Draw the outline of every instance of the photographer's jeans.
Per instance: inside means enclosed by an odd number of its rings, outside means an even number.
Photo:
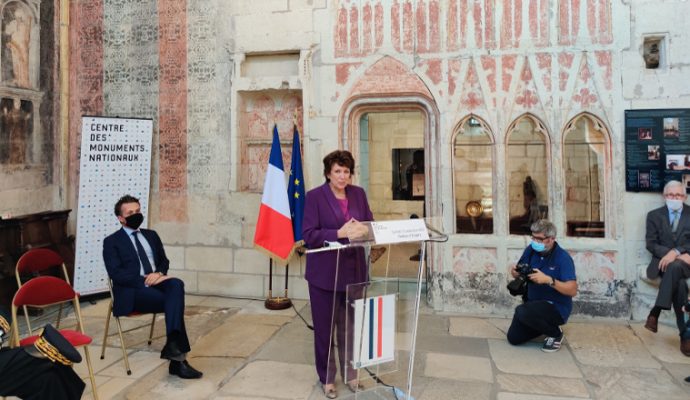
[[[511,344],[516,345],[524,343],[532,339],[542,335],[553,337],[557,337],[561,335],[561,331],[559,327],[565,323],[554,305],[544,300],[538,300],[536,301],[529,301],[516,307],[514,316],[510,327],[507,334],[507,339]]]

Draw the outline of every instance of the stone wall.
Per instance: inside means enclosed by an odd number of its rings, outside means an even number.
[[[304,167],[308,189],[322,183],[321,158],[336,147],[351,149],[359,158],[359,118],[368,113],[415,109],[422,113],[426,162],[427,214],[441,218],[443,231],[455,232],[457,200],[453,180],[462,178],[461,163],[453,163],[453,141],[460,123],[472,114],[484,121],[492,137],[493,235],[451,234],[447,244],[434,246],[429,266],[428,299],[436,310],[508,314],[516,302],[504,289],[507,271],[527,243],[527,237],[509,234],[510,216],[523,210],[519,195],[524,177],[512,179],[514,157],[534,161],[541,201],[561,233],[559,241],[576,259],[581,288],[575,311],[585,316],[640,317],[649,302],[649,295],[638,295],[639,269],[650,259],[644,248],[644,212],[662,204],[660,195],[624,193],[623,112],[631,108],[687,107],[690,89],[687,85],[688,33],[683,16],[690,7],[686,1],[648,2],[513,0],[268,0],[264,1],[174,0],[121,1],[87,0],[71,3],[72,49],[69,154],[69,204],[77,202],[79,115],[88,114],[153,117],[155,143],[150,220],[168,245],[175,272],[184,277],[191,292],[260,297],[267,295],[267,259],[251,248],[260,195],[261,153],[246,152],[246,138],[254,136],[269,140],[268,123],[255,130],[251,110],[264,95],[273,100],[276,113],[281,109],[275,99],[288,95],[301,99]],[[577,209],[583,198],[584,182],[566,191],[571,165],[564,165],[564,134],[569,123],[583,114],[601,123],[607,139],[599,174],[604,202],[596,206],[607,224],[604,239],[565,237],[567,209]],[[518,120],[527,115],[540,126],[544,146],[538,151],[509,148],[509,134]],[[642,56],[642,41],[649,35],[663,38],[661,68],[647,71]],[[293,260],[290,270],[292,296],[306,298],[302,260]],[[289,141],[291,116],[282,112],[280,134]],[[259,68],[255,57],[276,56]]]

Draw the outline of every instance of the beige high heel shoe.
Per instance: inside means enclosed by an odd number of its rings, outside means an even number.
[[[322,387],[325,397],[329,399],[334,399],[338,397],[338,394],[336,388],[334,384],[323,384]]]

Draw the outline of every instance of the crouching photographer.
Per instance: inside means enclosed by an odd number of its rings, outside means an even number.
[[[522,296],[525,301],[516,308],[512,322],[507,334],[508,342],[514,345],[521,344],[542,335],[546,336],[542,348],[544,352],[554,352],[559,350],[564,340],[564,335],[560,326],[566,323],[572,310],[572,299],[577,293],[577,283],[573,260],[567,252],[555,241],[556,231],[555,225],[546,220],[538,220],[531,225],[531,243],[524,251],[517,264],[511,270],[511,275],[516,280],[510,283],[509,287],[518,288],[520,279],[525,279],[527,283],[526,296]],[[517,291],[510,289],[513,295],[522,294]]]

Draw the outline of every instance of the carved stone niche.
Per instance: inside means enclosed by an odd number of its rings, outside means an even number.
[[[663,37],[655,36],[651,36],[649,37],[645,37],[643,43],[643,58],[645,62],[645,67],[648,69],[656,69],[663,65],[662,61],[663,51],[663,46],[664,44]]]
[[[40,60],[40,13],[39,0],[0,0],[0,33],[1,41],[0,58],[0,82],[1,86],[28,89],[37,89],[39,80]]]

